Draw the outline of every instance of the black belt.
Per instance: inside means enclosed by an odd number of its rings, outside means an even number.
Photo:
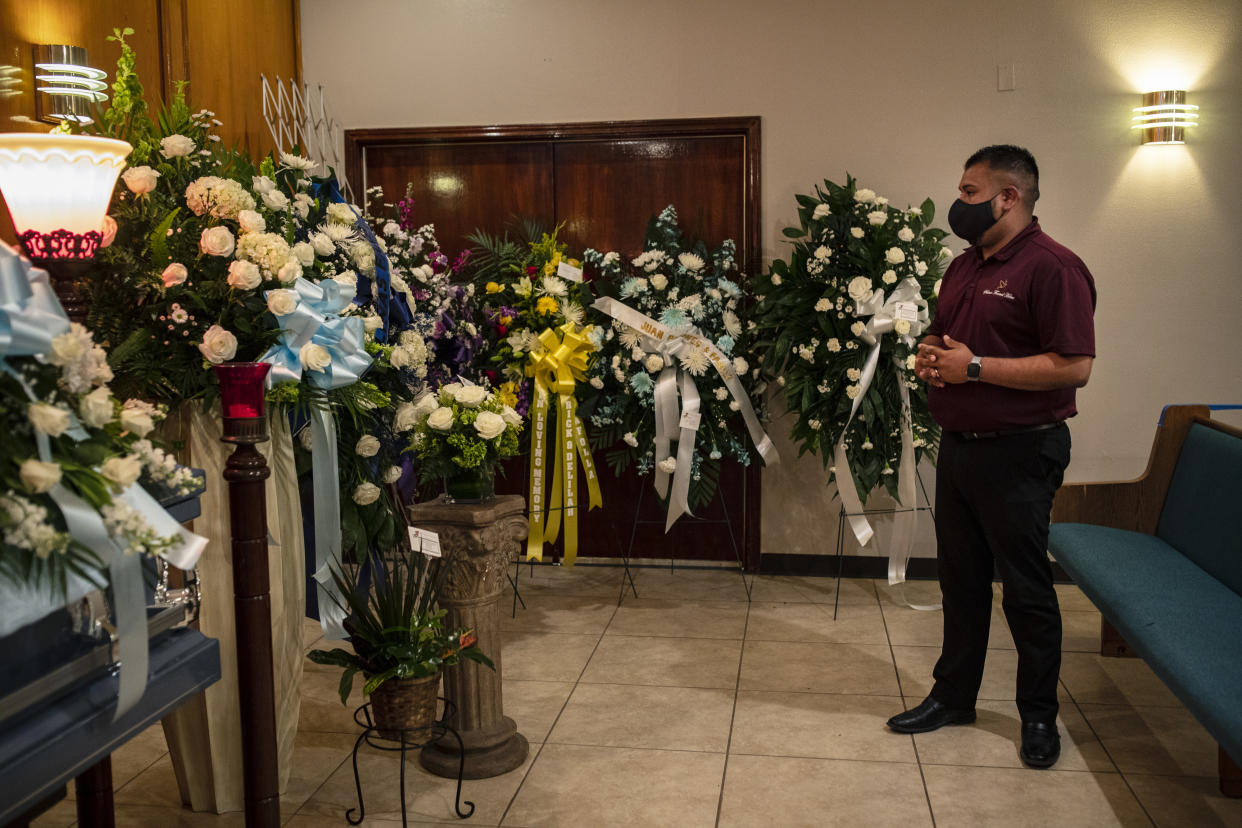
[[[1011,429],[982,432],[952,432],[961,439],[968,440],[975,440],[988,439],[1041,431],[1052,429],[1062,425],[1064,421]]]

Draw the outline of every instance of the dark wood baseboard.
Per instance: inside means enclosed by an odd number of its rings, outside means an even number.
[[[832,555],[815,555],[774,553],[761,555],[760,574],[835,577],[838,571],[838,559]],[[840,558],[841,578],[887,578],[888,558],[883,556],[867,556],[847,555]],[[936,580],[938,576],[937,560],[933,558],[910,558],[906,573],[909,580]],[[1072,579],[1055,561],[1052,565],[1054,581],[1058,583],[1072,583]]]

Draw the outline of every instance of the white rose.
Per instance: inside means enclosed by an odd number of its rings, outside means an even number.
[[[228,270],[229,274],[227,280],[228,285],[234,288],[244,290],[251,290],[259,286],[262,280],[258,266],[248,261],[237,260],[230,263]]]
[[[261,195],[274,191],[276,188],[275,182],[267,176],[254,176],[252,179],[252,188]]]
[[[355,503],[362,506],[370,505],[380,498],[381,490],[377,486],[369,482],[364,482],[356,487],[351,496]]]
[[[904,226],[897,232],[898,239],[904,242],[911,242],[914,238],[914,233],[908,226]]]
[[[506,404],[502,409],[501,416],[506,423],[511,426],[520,426],[523,421],[521,416],[516,410]]]
[[[32,492],[38,494],[47,492],[61,480],[62,473],[59,465],[55,463],[47,463],[32,459],[24,461],[20,466],[19,475],[24,486]]]
[[[266,207],[274,211],[283,211],[289,208],[289,199],[281,192],[277,190],[262,193],[261,198]]]
[[[473,424],[476,431],[483,439],[488,440],[494,439],[505,431],[507,424],[501,415],[488,411],[481,411]]]
[[[286,284],[293,282],[302,275],[302,266],[296,259],[291,259],[281,266],[276,275],[279,281]]]
[[[153,419],[146,411],[135,408],[123,408],[120,414],[119,421],[123,429],[134,434],[140,438],[146,437],[155,427]]]
[[[431,412],[439,408],[439,403],[435,394],[429,393],[423,396],[414,403],[411,407],[411,411],[416,420],[420,422],[428,417]]]
[[[875,211],[868,213],[867,217],[870,224],[875,226],[882,225],[887,221],[887,213],[881,210],[879,211]]]
[[[28,419],[37,431],[57,438],[69,428],[71,421],[70,411],[54,405],[43,403],[32,403],[28,409]]]
[[[452,428],[454,421],[453,413],[451,408],[439,406],[429,414],[426,421],[428,427],[442,431],[447,431]]]
[[[233,359],[236,353],[237,341],[235,335],[217,324],[210,327],[203,335],[203,342],[197,346],[205,358],[213,364],[219,364]]]
[[[197,147],[193,140],[184,135],[174,134],[161,139],[161,154],[167,159],[189,155]]]
[[[188,277],[188,272],[185,265],[175,262],[168,265],[161,274],[161,278],[165,288],[167,288],[184,283]]]
[[[414,427],[419,421],[419,417],[416,411],[416,406],[410,402],[405,402],[398,406],[395,412],[393,426],[394,430],[400,433],[408,431]]]
[[[829,204],[821,203],[814,208],[812,219],[821,219],[831,214],[830,208]]]
[[[402,467],[393,465],[395,466],[389,466],[384,472],[382,478],[383,482],[387,484],[392,484],[399,481],[403,473]]]
[[[200,238],[200,248],[204,254],[222,257],[226,257],[233,254],[235,247],[235,239],[233,234],[227,227],[221,226],[204,229]]]
[[[304,368],[311,371],[322,372],[331,364],[331,353],[324,347],[313,342],[303,345],[299,351],[299,360]]]
[[[137,455],[131,454],[126,456],[113,457],[104,462],[100,470],[101,475],[112,482],[119,488],[124,489],[136,482],[142,471],[142,461]]]
[[[242,233],[260,233],[265,232],[266,228],[265,220],[262,215],[252,210],[241,210],[238,216],[238,220]]]
[[[883,273],[882,278],[883,283],[892,285],[897,282],[897,275],[895,271],[890,268]]]
[[[894,329],[897,334],[902,336],[910,334],[911,327],[910,322],[904,319],[899,319],[894,322]]]
[[[920,260],[916,260],[914,264],[916,275],[921,276],[925,275],[928,269],[928,265],[924,262]]]
[[[645,361],[646,370],[652,373],[659,371],[664,367],[664,360],[658,355],[653,354],[647,357]]]
[[[342,203],[332,203],[327,206],[326,211],[328,220],[340,224],[351,225],[355,224],[357,217],[349,205]]]
[[[860,302],[865,300],[871,296],[872,292],[872,283],[870,278],[866,276],[858,276],[851,280],[848,286],[848,292],[851,298],[856,302]]]
[[[360,437],[355,446],[355,453],[360,456],[365,457],[374,457],[378,452],[380,448],[380,444],[377,438],[372,435],[367,434]]]
[[[899,264],[904,262],[906,258],[904,253],[900,248],[892,247],[887,250],[885,254],[886,261],[890,264]]]
[[[657,273],[650,277],[649,281],[652,288],[658,291],[662,291],[668,286],[668,278],[662,274]]]
[[[326,257],[332,255],[335,250],[335,245],[331,238],[322,232],[315,232],[310,235],[310,242],[316,254],[321,257]]]
[[[315,258],[315,247],[309,242],[304,241],[293,244],[292,252],[304,268],[313,265]]]
[[[487,390],[480,386],[462,386],[454,395],[456,400],[461,404],[468,407],[476,407],[482,403],[488,395]]]
[[[82,357],[86,349],[86,344],[83,339],[72,332],[68,332],[52,339],[52,362],[56,365],[65,365],[75,362]]]
[[[373,333],[378,330],[383,326],[383,321],[380,316],[374,314],[364,317],[364,330],[368,333]]]
[[[268,310],[276,316],[283,316],[291,313],[296,309],[297,303],[297,295],[295,291],[291,290],[278,289],[268,292],[267,297],[267,304]]]
[[[136,195],[143,195],[155,190],[160,173],[148,166],[140,166],[127,169],[121,176],[129,190]]]
[[[857,239],[863,238],[864,232],[862,228],[858,227],[851,227],[850,232],[853,237]]]
[[[357,286],[357,274],[351,270],[347,270],[334,276],[333,279],[339,284],[346,289],[345,293],[351,297],[356,294]]]
[[[114,407],[109,388],[105,386],[96,389],[82,398],[79,404],[79,414],[84,423],[93,428],[101,428],[113,419]]]
[[[115,239],[118,228],[117,222],[109,215],[105,214],[102,220],[101,229],[101,236],[100,247],[105,248],[109,247]]]

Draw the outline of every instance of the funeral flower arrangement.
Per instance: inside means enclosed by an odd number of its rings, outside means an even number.
[[[567,256],[567,245],[557,239],[558,227],[550,235],[529,221],[520,228],[521,240],[511,241],[508,236],[497,237],[478,230],[469,238],[475,245],[472,263],[474,288],[479,299],[488,356],[485,375],[505,403],[524,415],[529,411],[533,392],[529,369],[531,352],[542,349],[540,333],[572,323],[576,333],[584,326],[586,311],[594,297],[589,283],[584,281],[579,261]]]
[[[512,407],[502,403],[494,392],[482,386],[450,383],[421,398],[409,411],[414,423],[410,449],[418,459],[421,479],[428,484],[457,477],[464,473],[490,476],[497,463],[518,453],[523,420]]]
[[[98,517],[90,518],[127,555],[153,555],[167,552],[183,540],[165,525],[158,529],[148,521],[150,500],[136,501],[129,491],[137,484],[158,497],[196,490],[198,482],[150,438],[164,410],[136,400],[119,401],[107,385],[114,378],[105,353],[83,326],[67,322],[42,270],[33,270],[5,245],[0,251],[0,308],[16,334],[0,341],[0,512],[0,578],[14,584],[50,585],[55,594],[64,594],[68,572],[102,585],[105,562],[82,535],[83,518],[79,513],[76,533],[66,518],[66,510],[83,509]]]
[[[675,208],[671,205],[650,221],[641,254],[631,260],[627,272],[618,254],[586,250],[583,260],[601,273],[602,293],[660,325],[667,340],[687,344],[682,335],[697,337],[701,345],[661,351],[648,333],[613,317],[595,334],[600,350],[589,372],[589,383],[597,393],[583,408],[591,411],[591,444],[606,449],[607,462],[617,475],[633,464],[641,476],[657,471],[675,475],[680,462],[675,451],[667,458],[657,458],[656,385],[664,371],[687,374],[698,394],[700,416],[690,461],[689,505],[692,510],[709,502],[716,492],[721,458],[730,457],[746,466],[753,460],[753,450],[742,412],[743,402],[725,380],[726,373],[736,374],[735,387],[749,409],[760,410],[763,385],[749,355],[755,333],[746,318],[748,301],[746,279],[738,269],[736,247],[731,239],[710,253],[703,241],[691,242],[682,233]]]
[[[783,233],[794,242],[789,260],[775,260],[756,288],[763,296],[754,310],[765,368],[782,390],[789,409],[797,416],[791,434],[801,451],[820,454],[832,480],[843,474],[834,448],[840,441],[861,501],[880,484],[896,498],[902,450],[903,410],[907,411],[916,458],[933,452],[940,435],[927,410],[925,386],[915,378],[913,367],[918,339],[934,313],[942,264],[950,252],[940,244],[946,232],[932,226],[934,206],[930,198],[918,207],[899,209],[848,176],[844,187],[828,180],[811,195],[797,195],[799,226],[786,228]]]

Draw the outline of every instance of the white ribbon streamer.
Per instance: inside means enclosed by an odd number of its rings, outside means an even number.
[[[690,349],[697,349],[707,357],[738,404],[749,434],[766,466],[779,463],[779,456],[770,438],[761,427],[745,389],[733,368],[731,360],[711,342],[696,332],[676,334],[664,325],[610,297],[601,297],[592,304],[594,308],[632,328],[639,333],[643,350],[648,354],[661,357],[664,366],[654,388],[656,466],[653,484],[661,497],[670,497],[666,523],[666,533],[682,514],[690,514],[688,503],[689,480],[700,417],[700,398],[692,375],[680,367],[680,355]],[[660,468],[660,462],[671,456],[671,442],[675,438],[679,443],[670,496],[669,491],[670,475]]]

